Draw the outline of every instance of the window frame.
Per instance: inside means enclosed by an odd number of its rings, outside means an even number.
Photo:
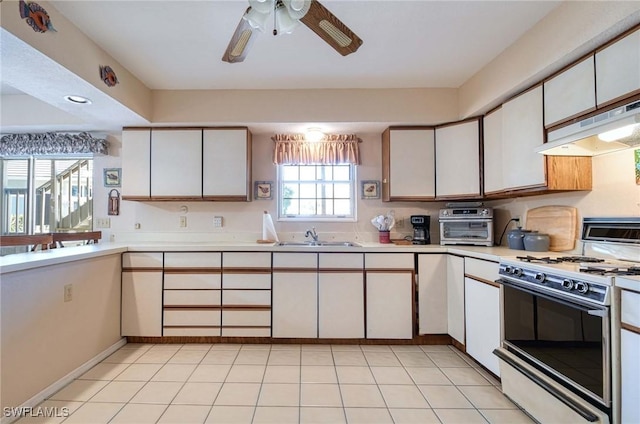
[[[342,163],[340,164],[298,164],[287,164],[277,165],[276,193],[277,199],[277,221],[290,222],[357,222],[357,165],[348,163]],[[351,206],[352,214],[343,216],[342,215],[326,216],[294,215],[282,215],[283,187],[283,167],[286,166],[349,166],[349,180],[350,192],[349,199]],[[334,180],[322,180],[316,180],[316,183],[325,181],[330,182]]]

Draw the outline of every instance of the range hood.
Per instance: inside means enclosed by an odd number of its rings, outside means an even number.
[[[546,155],[563,156],[592,156],[634,147],[640,148],[640,100],[615,108],[564,127],[548,132],[546,143],[536,148],[536,152]],[[611,134],[616,131],[622,131],[622,136]],[[608,139],[616,138],[612,141],[602,141]]]

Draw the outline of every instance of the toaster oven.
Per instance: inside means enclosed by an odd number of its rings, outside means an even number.
[[[469,245],[492,246],[494,241],[493,216],[493,209],[481,206],[479,207],[471,207],[451,208],[441,209],[439,214],[440,242],[441,245]]]

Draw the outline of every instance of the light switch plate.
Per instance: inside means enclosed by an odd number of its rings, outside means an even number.
[[[95,228],[110,228],[110,218],[96,218],[95,221]]]
[[[223,217],[221,216],[214,216],[213,220],[213,224],[214,228],[222,228],[223,226]]]

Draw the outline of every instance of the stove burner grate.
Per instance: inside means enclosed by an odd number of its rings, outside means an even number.
[[[521,261],[531,263],[539,263],[554,264],[563,262],[559,259],[556,259],[548,257],[536,257],[528,255],[526,256],[517,256],[516,258],[520,260]]]
[[[640,275],[640,267],[636,266],[625,268],[603,268],[595,266],[589,266],[584,268],[580,268],[580,272],[588,273],[589,274],[607,276],[605,275],[628,276],[636,276]]]
[[[603,259],[593,257],[581,256],[564,256],[566,257],[561,257],[557,258],[558,260],[562,262],[583,263],[598,263],[605,262],[605,260]]]

